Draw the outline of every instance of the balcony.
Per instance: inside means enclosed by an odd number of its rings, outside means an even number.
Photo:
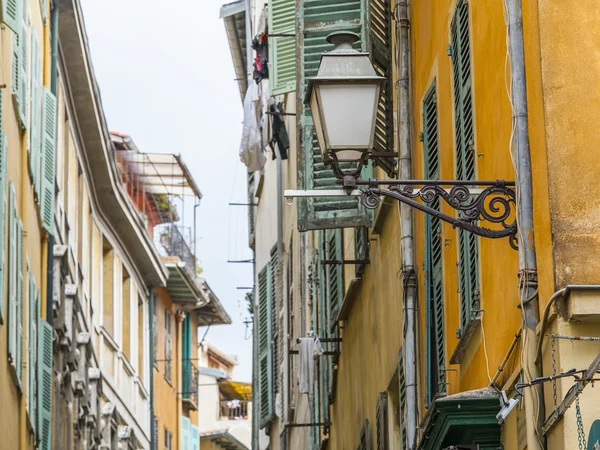
[[[174,223],[167,223],[156,227],[155,231],[158,241],[156,244],[165,260],[170,261],[178,261],[185,264],[184,266],[191,278],[196,278],[196,259],[188,243],[192,239],[188,229],[187,238],[184,235],[184,230],[179,227]]]
[[[190,410],[198,410],[198,379],[199,371],[197,367],[193,364],[191,360],[183,360],[182,364],[183,368],[182,375],[182,379],[183,385],[182,390],[183,406]]]
[[[249,420],[249,407],[251,403],[250,401],[240,400],[235,399],[233,400],[218,401],[219,420],[223,421],[232,420],[230,421],[239,420]]]

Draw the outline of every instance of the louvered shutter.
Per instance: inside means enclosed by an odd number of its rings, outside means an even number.
[[[388,412],[388,396],[387,392],[381,392],[379,395],[376,407],[376,432],[377,450],[388,450],[389,448]]]
[[[270,347],[272,351],[271,361],[272,360],[273,387],[272,389],[275,394],[280,391],[279,378],[279,373],[280,359],[283,355],[280,346],[282,343],[282,330],[278,323],[279,322],[281,302],[281,273],[277,248],[275,245],[270,252],[270,259],[269,268],[270,274],[269,281],[270,285],[269,292],[269,302],[271,306],[271,314],[270,318],[271,326],[271,338]]]
[[[324,165],[315,132],[309,107],[304,102],[308,79],[316,75],[322,53],[331,50],[332,46],[325,41],[325,37],[332,32],[342,30],[353,31],[363,36],[363,12],[361,0],[349,0],[342,2],[335,0],[301,0],[297,20],[297,41],[300,62],[297,98],[299,112],[297,116],[298,154],[298,188],[307,190],[340,189],[338,181],[330,167]],[[372,225],[373,212],[365,208],[357,197],[342,197],[298,198],[298,227],[300,231],[330,228],[340,228]],[[373,172],[370,165],[362,174],[363,178],[369,178]],[[364,39],[359,45],[364,49],[365,45]]]
[[[20,33],[21,15],[20,9],[21,11],[22,4],[21,0],[2,0],[2,21],[16,34]]]
[[[269,39],[268,43],[269,47],[269,72],[271,92],[273,96],[293,91],[296,89],[296,41],[295,37],[296,15],[296,0],[269,0],[269,5],[268,10],[269,14],[268,21]],[[278,35],[292,35],[290,36],[276,36]]]
[[[259,396],[260,418],[261,427],[271,420],[273,412],[273,404],[272,391],[273,387],[272,372],[272,353],[269,348],[272,340],[271,297],[271,273],[268,263],[261,271],[258,276],[258,293],[259,355]]]
[[[29,354],[28,371],[28,386],[29,392],[28,396],[29,408],[29,413],[34,434],[36,432],[37,410],[36,394],[37,388],[36,381],[38,338],[38,314],[39,294],[37,290],[35,278],[33,273],[29,273],[29,343],[28,350]]]
[[[426,334],[427,386],[426,397],[426,403],[431,402],[436,395],[445,392],[446,388],[445,380],[444,319],[442,237],[442,222],[439,218],[426,214],[425,223],[425,276],[427,317]],[[435,82],[425,96],[423,104],[424,115],[423,120],[424,160],[425,165],[424,170],[425,180],[440,180],[440,156],[438,138],[438,115],[437,108],[436,87]],[[440,210],[440,202],[439,198],[429,204],[433,209]]]
[[[190,423],[190,419],[186,417],[181,417],[181,450],[190,450],[191,448],[190,429],[191,425]]]
[[[51,234],[53,233],[54,215],[54,189],[56,130],[56,98],[49,89],[44,88],[43,92],[42,115],[42,139],[41,172],[41,206],[42,226]]]
[[[474,148],[474,125],[472,96],[469,14],[469,3],[462,1],[457,6],[455,15],[451,23],[451,50],[453,69],[455,129],[456,149],[456,180],[476,180],[476,160]],[[458,233],[460,310],[460,326],[462,331],[472,318],[472,311],[479,308],[480,293],[479,286],[478,240],[476,235],[459,229]]]
[[[398,362],[399,395],[399,400],[400,432],[400,449],[407,449],[407,439],[406,416],[406,383],[404,363],[404,358],[403,349],[401,348],[399,353]]]
[[[20,25],[19,27],[19,32],[14,34],[13,34],[11,42],[11,52],[12,56],[11,71],[11,92],[16,99],[18,106],[20,102],[20,61],[21,53],[19,45],[20,35]],[[19,26],[20,24],[20,18],[19,20]]]
[[[325,260],[330,261],[337,261],[341,264],[325,264],[326,282],[326,296],[328,300],[328,320],[329,330],[336,328],[338,315],[342,304],[344,295],[343,276],[343,266],[341,262],[343,259],[343,247],[342,240],[343,230],[339,229],[330,229],[324,230],[325,244]]]
[[[199,431],[198,427],[197,427],[193,425],[191,427],[190,437],[191,443],[191,450],[200,450]]]
[[[368,419],[365,419],[363,426],[360,432],[360,437],[358,450],[371,450],[371,436],[370,423]]]
[[[358,278],[362,277],[365,267],[369,258],[369,242],[368,237],[369,231],[367,227],[355,227],[354,230],[355,256],[356,261],[365,261],[362,263],[355,265],[355,273]]]
[[[14,365],[16,364],[17,320],[17,291],[16,287],[17,281],[17,272],[16,268],[17,260],[17,237],[16,199],[14,186],[11,180],[9,187],[9,238],[8,242],[9,248],[8,279],[8,348],[8,353],[9,361]]]
[[[255,181],[257,177],[254,172],[248,172],[248,205],[249,245],[250,248],[254,249],[255,243],[256,214],[256,208],[254,205],[255,201],[256,185]]]
[[[7,217],[11,217],[11,211],[7,216],[6,211],[7,199],[6,201],[7,179],[7,152],[8,144],[6,134],[0,131],[0,325],[5,323],[5,303],[6,294],[5,290],[6,270],[6,253],[5,249],[6,243]],[[0,93],[0,106],[1,104],[1,91]],[[0,120],[1,118],[1,108],[0,110]]]
[[[23,271],[23,228],[21,219],[17,217],[16,222],[16,295],[16,318],[17,322],[16,327],[16,349],[15,366],[19,388],[21,391],[23,387],[23,341],[24,337],[23,322],[23,312],[24,308],[23,301],[24,282]]]
[[[30,165],[33,176],[33,182],[36,201],[40,202],[40,161],[41,139],[42,92],[41,73],[41,58],[39,45],[35,28],[31,27],[31,109],[30,113],[31,117],[30,144]]]
[[[393,77],[392,70],[393,66],[392,53],[392,14],[390,0],[371,0],[366,2],[368,31],[367,36],[367,49],[377,75],[385,77],[386,81],[381,91],[378,106],[375,132],[374,147],[374,152],[383,152],[394,153],[393,96]],[[385,170],[388,175],[393,175],[395,171],[394,158],[375,158],[375,164]]]
[[[38,320],[38,356],[37,360],[38,374],[37,380],[38,386],[37,406],[39,450],[52,450],[52,439],[51,435],[52,421],[52,379],[53,355],[52,351],[53,347],[53,329],[51,325],[40,317]]]
[[[29,90],[29,34],[27,0],[21,0],[22,4],[21,25],[19,39],[19,49],[20,53],[19,62],[19,103],[18,101],[20,118],[22,128],[27,129],[29,128],[29,115],[30,107],[29,103],[30,99]]]

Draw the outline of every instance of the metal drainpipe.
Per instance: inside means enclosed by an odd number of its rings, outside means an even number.
[[[401,248],[402,266],[404,281],[404,287],[403,291],[404,299],[403,307],[404,325],[404,350],[407,410],[407,440],[409,449],[416,449],[417,413],[417,384],[416,301],[416,277],[414,269],[413,228],[412,208],[406,204],[400,203]],[[411,144],[411,117],[410,96],[410,54],[408,2],[401,0],[398,5],[398,13],[397,30],[399,34],[400,55],[399,106],[400,125],[398,130],[400,167],[399,174],[399,179],[412,179]]]
[[[522,0],[507,0],[511,87],[513,110],[513,122],[516,127],[512,144],[515,152],[517,199],[517,215],[519,230],[519,257],[520,279],[519,290],[524,310],[524,345],[525,359],[524,376],[526,383],[541,375],[541,364],[535,364],[536,352],[536,328],[539,322],[539,302],[537,292],[537,269],[533,219],[532,177],[528,127],[528,110],[526,84],[522,7]],[[545,416],[543,388],[540,384],[533,388],[527,389],[524,396],[525,406],[528,411],[526,425],[528,450],[542,450],[545,446],[541,430]]]
[[[155,306],[155,295],[154,291],[150,286],[149,305],[149,325],[150,355],[149,359],[150,365],[149,364],[150,404],[150,415],[151,425],[150,430],[151,434],[150,437],[151,449],[154,450],[158,447],[158,443],[154,441],[155,434],[154,407],[154,344],[154,321],[153,321]]]

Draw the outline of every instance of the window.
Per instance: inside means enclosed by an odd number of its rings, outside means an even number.
[[[445,360],[443,277],[442,228],[442,221],[438,218],[431,215],[425,215],[425,259],[424,263],[425,279],[426,325],[426,404],[429,405],[437,395],[446,391]],[[424,172],[425,180],[440,180],[440,158],[438,140],[438,120],[436,90],[435,81],[425,96],[423,103],[423,112]],[[440,201],[437,197],[429,206],[434,209],[440,210]]]
[[[122,269],[123,278],[122,283],[122,351],[130,363],[131,349],[131,278],[124,266]]]
[[[469,6],[467,2],[458,2],[455,14],[451,24],[451,48],[454,84],[454,103],[456,154],[456,180],[476,180],[476,166],[472,93],[470,45],[469,12]],[[479,310],[480,295],[479,286],[478,241],[476,235],[463,230],[458,230],[458,260],[460,303],[460,326],[459,333],[463,333],[473,318],[475,311]]]
[[[103,328],[112,336],[114,336],[114,283],[114,251],[106,239],[107,238],[103,238]]]
[[[173,450],[172,442],[173,436],[171,432],[165,426],[164,431],[164,450]]]
[[[146,346],[144,336],[144,304],[141,298],[138,298],[138,375],[140,380],[144,380],[144,354]]]
[[[165,377],[168,382],[171,382],[172,366],[171,362],[172,356],[172,325],[173,317],[170,311],[165,308],[164,320],[165,332],[164,352],[165,366]]]

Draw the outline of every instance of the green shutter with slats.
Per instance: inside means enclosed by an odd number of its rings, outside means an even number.
[[[20,32],[21,18],[21,10],[22,4],[21,0],[2,0],[2,20],[13,32],[17,34]]]
[[[344,296],[343,275],[343,265],[341,262],[343,259],[343,230],[339,229],[329,229],[323,231],[324,237],[324,260],[331,261],[338,261],[340,264],[324,264],[326,278],[325,279],[326,296],[328,301],[328,325],[330,331],[337,327],[337,320]]]
[[[258,332],[259,346],[259,396],[260,423],[262,427],[272,419],[273,411],[273,399],[272,392],[273,388],[272,365],[272,353],[270,350],[270,345],[272,341],[272,318],[271,301],[272,295],[270,291],[272,286],[271,279],[271,271],[268,263],[260,272],[258,276],[258,322],[259,328]]]
[[[14,186],[11,180],[9,187],[9,237],[8,241],[9,249],[8,278],[8,351],[9,360],[14,366],[16,357],[17,327],[17,302],[16,291],[17,273],[16,268],[17,260],[17,256],[16,252],[17,248],[17,227],[16,204],[16,196]]]
[[[369,260],[369,229],[366,227],[355,227],[354,230],[355,256],[355,260],[359,261],[363,261],[363,263],[357,264],[355,266],[355,272],[356,276],[360,278],[363,274],[367,263],[365,262]]]
[[[319,311],[316,319],[318,335],[322,337],[328,337],[329,323],[328,319],[329,315],[329,307],[328,292],[326,280],[326,267],[322,263],[318,265],[318,278],[320,281],[318,284],[318,308],[314,308]],[[319,372],[318,377],[319,381],[316,392],[320,393],[320,398],[315,396],[319,401],[314,402],[320,410],[321,415],[318,421],[327,421],[329,417],[328,398],[330,382],[329,383],[330,367],[332,363],[332,357],[318,359],[318,366]],[[320,255],[324,250],[324,236],[325,230],[319,231],[318,240]]]
[[[38,348],[37,367],[38,371],[37,378],[37,407],[39,450],[52,450],[52,381],[53,359],[53,329],[51,325],[42,318],[38,318]]]
[[[183,416],[181,419],[181,446],[180,450],[191,450],[190,429],[191,425],[190,420],[188,417]]]
[[[56,98],[49,89],[45,88],[43,90],[42,117],[42,139],[41,172],[41,209],[42,225],[51,235],[53,231],[54,215],[54,188],[56,132]]]
[[[29,101],[30,97],[29,82],[29,34],[27,2],[26,0],[22,0],[22,22],[20,30],[19,43],[19,49],[20,53],[19,62],[19,97],[19,103],[18,101],[21,127],[25,129],[29,129],[29,114],[30,108]]]
[[[278,324],[278,320],[280,313],[281,301],[280,303],[281,284],[279,259],[276,245],[271,249],[269,267],[270,274],[269,281],[270,285],[269,290],[269,299],[271,314],[270,318],[271,326],[271,343],[270,341],[273,380],[272,381],[272,391],[276,394],[280,389],[278,376],[280,363],[280,359],[283,355],[280,346],[282,339],[280,335],[282,331]]]
[[[402,347],[399,352],[398,361],[399,396],[399,411],[400,433],[400,449],[407,449],[407,439],[406,416],[406,383],[404,363],[404,355]]]
[[[33,273],[29,272],[28,276],[29,278],[28,294],[29,302],[29,316],[28,350],[29,354],[28,369],[28,401],[29,413],[34,434],[36,430],[37,404],[35,400],[36,396],[36,389],[37,349],[38,338],[37,337],[38,332],[37,328],[38,322],[38,295],[35,278]]]
[[[278,95],[296,90],[296,41],[295,37],[296,15],[296,0],[269,0],[268,16],[269,42],[269,72],[271,95]],[[293,35],[291,36],[282,36],[280,35]]]
[[[297,18],[297,30],[298,60],[302,66],[298,69],[297,106],[298,166],[298,189],[308,190],[341,189],[338,181],[330,167],[324,164],[314,129],[309,107],[304,102],[308,79],[316,75],[322,53],[331,50],[332,46],[326,42],[325,37],[332,32],[343,30],[355,32],[364,36],[364,6],[362,0],[349,0],[342,2],[335,0],[301,0]],[[342,197],[298,198],[298,227],[300,231],[318,229],[351,227],[372,225],[373,213],[362,205],[360,198],[346,196]],[[372,165],[363,171],[362,178],[369,178],[372,173]],[[359,48],[366,49],[364,40],[356,44]]]
[[[392,46],[392,13],[390,0],[371,0],[366,2],[366,11],[368,31],[367,36],[367,50],[377,75],[385,77],[386,81],[381,91],[377,111],[374,145],[374,152],[383,152],[394,153],[393,94],[393,69]],[[389,175],[393,175],[395,171],[394,158],[379,157],[375,159],[375,164],[385,170]]]
[[[381,392],[379,395],[376,407],[376,438],[377,450],[388,450],[389,448],[388,412],[388,396],[387,392]]]
[[[17,105],[20,103],[20,99],[19,95],[20,91],[20,61],[21,53],[19,45],[20,33],[21,32],[13,34],[11,42],[11,52],[12,56],[11,69],[11,93],[16,97]]]
[[[24,337],[23,320],[24,301],[23,297],[24,291],[23,262],[23,228],[21,219],[17,217],[16,224],[16,299],[16,349],[15,366],[19,388],[21,391],[23,388],[23,341]]]
[[[30,166],[32,174],[35,197],[38,203],[40,200],[40,161],[41,139],[41,113],[42,94],[41,71],[42,73],[40,50],[36,31],[34,27],[31,27],[31,89],[30,116],[31,120],[30,139]]]
[[[0,324],[5,324],[5,314],[6,294],[5,290],[6,270],[6,241],[7,217],[10,217],[10,210],[7,216],[6,211],[7,199],[6,200],[7,181],[7,151],[8,145],[6,133],[0,132]],[[0,93],[0,105],[1,103],[1,91]]]
[[[476,180],[476,158],[474,148],[474,124],[472,94],[470,41],[469,14],[469,6],[467,2],[459,2],[453,19],[451,23],[451,50],[453,70],[456,153],[456,180]],[[458,259],[460,303],[460,329],[463,330],[471,320],[473,311],[479,309],[480,294],[479,285],[478,242],[477,236],[469,232],[458,229]]]
[[[199,431],[198,427],[191,424],[190,431],[191,450],[200,450]]]
[[[426,404],[430,403],[436,395],[446,391],[445,376],[444,302],[443,287],[442,221],[438,218],[431,215],[425,215],[425,265],[426,321],[426,363],[427,375]],[[440,180],[440,157],[438,137],[438,115],[437,108],[436,87],[435,82],[424,97],[423,108],[424,172],[426,180]],[[429,205],[435,209],[440,210],[440,200],[436,199]]]
[[[360,436],[358,450],[371,450],[371,429],[369,420],[366,418],[360,432]]]

